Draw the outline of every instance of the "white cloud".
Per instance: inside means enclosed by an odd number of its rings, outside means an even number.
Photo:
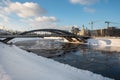
[[[94,13],[96,10],[92,8],[85,7],[82,9],[86,12],[90,13]]]
[[[0,14],[0,18],[4,20],[1,22],[8,22],[9,20],[10,19],[6,16],[2,14]]]
[[[55,26],[56,26],[56,24],[57,18],[53,16],[47,17],[49,16],[43,16],[46,12],[46,10],[41,7],[36,3],[30,2],[23,2],[25,3],[17,2],[12,2],[9,0],[2,0],[4,1],[0,1],[0,19],[4,21],[10,21],[5,25],[9,25],[7,26],[13,27],[12,25],[16,26],[18,29],[24,28],[25,29],[32,28],[30,27],[35,28],[33,27],[38,28],[45,28],[45,27],[49,28]],[[14,14],[14,18],[13,16]]]
[[[74,4],[78,3],[82,5],[89,5],[94,4],[100,1],[98,0],[70,0],[71,3],[76,3]]]
[[[23,22],[27,24],[29,26],[30,26],[35,29],[36,28],[52,28],[57,27],[56,21],[58,20],[54,17],[53,16],[49,17],[45,16],[40,16],[42,17],[31,18],[23,19],[25,18],[21,19],[21,22]]]
[[[43,17],[39,17],[35,18],[35,21],[40,22],[56,22],[58,20],[56,18],[52,16],[51,17],[41,16]]]
[[[7,7],[4,8],[4,10],[8,13],[14,13],[20,17],[24,18],[29,17],[38,16],[46,12],[45,10],[36,3],[28,2],[23,3],[17,2],[12,3],[14,2],[12,2],[8,4]]]

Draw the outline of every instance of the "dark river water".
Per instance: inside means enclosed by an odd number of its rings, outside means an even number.
[[[111,78],[114,78],[116,80],[120,80],[120,47],[103,47],[91,46],[83,44],[79,44],[65,43],[55,43],[55,46],[57,45],[58,47],[54,47],[53,44],[52,40],[51,43],[47,44],[45,44],[45,46],[49,45],[49,47],[47,49],[43,46],[43,43],[42,46],[43,47],[45,48],[39,48],[37,45],[37,49],[35,48],[36,47],[32,48],[29,46],[34,46],[35,45],[32,45],[36,43],[31,42],[31,45],[30,45],[30,41],[29,43],[27,42],[22,42],[16,43],[16,45],[21,47],[22,48],[28,51],[36,53],[38,55],[39,55],[50,58],[62,63],[67,64],[68,64],[77,68],[91,71],[95,73],[100,74],[103,76]],[[54,48],[49,48],[52,47]]]

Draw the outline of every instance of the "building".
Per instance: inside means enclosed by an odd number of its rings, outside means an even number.
[[[106,29],[101,29],[93,30],[94,32],[94,36],[99,36],[97,37],[102,36],[107,36],[116,37],[120,37],[120,29],[115,27],[109,27]]]

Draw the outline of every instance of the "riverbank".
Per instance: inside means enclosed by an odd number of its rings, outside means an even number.
[[[27,52],[15,46],[9,46],[5,44],[1,43],[0,44],[0,80],[41,80],[39,79],[44,80],[112,80],[114,79],[107,78],[97,74],[91,72],[86,70],[83,70],[72,67],[68,65],[62,64],[53,60],[39,56],[36,55],[32,53]]]
[[[93,37],[95,38],[88,39],[88,45],[99,46],[113,46],[120,47],[120,37]]]

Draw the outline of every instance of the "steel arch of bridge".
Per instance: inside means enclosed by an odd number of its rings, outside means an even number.
[[[64,37],[64,38],[71,42],[75,41],[71,38],[75,38],[78,42],[79,40],[79,42],[84,41],[84,37],[79,36],[69,32],[63,30],[53,29],[36,29],[38,30],[34,30],[26,31],[25,32],[18,34],[21,35],[25,35],[29,33],[40,32],[44,32],[42,31],[54,33],[58,35],[67,35],[65,36]],[[11,40],[17,37],[9,37],[11,38],[7,38],[1,41],[5,42],[3,43],[6,43]],[[52,36],[51,35],[51,37],[52,37]]]

